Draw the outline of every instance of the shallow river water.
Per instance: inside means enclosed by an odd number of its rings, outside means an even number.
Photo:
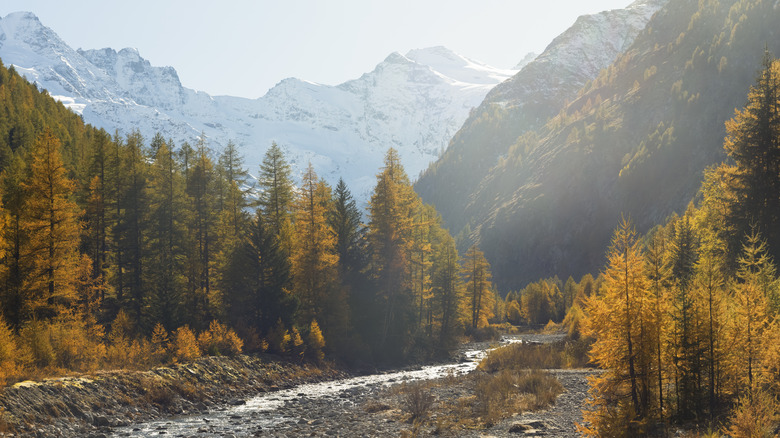
[[[306,384],[287,389],[265,393],[249,399],[243,405],[227,407],[204,414],[182,416],[115,429],[114,436],[121,437],[140,437],[163,436],[183,437],[196,436],[200,437],[261,435],[260,431],[267,431],[280,424],[301,421],[312,421],[302,418],[297,418],[284,408],[285,404],[297,401],[301,398],[323,400],[333,399],[334,404],[347,402],[355,392],[362,389],[375,388],[406,382],[440,378],[448,375],[467,373],[475,369],[488,350],[483,349],[467,349],[461,354],[462,359],[456,363],[425,366],[418,369],[375,374],[311,384]],[[500,343],[516,342],[520,339],[505,336]]]

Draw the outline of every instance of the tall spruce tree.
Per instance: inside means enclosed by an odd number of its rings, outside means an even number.
[[[735,202],[731,206],[730,221],[736,229],[730,240],[732,254],[738,254],[740,247],[740,237],[748,233],[754,223],[761,233],[766,236],[770,252],[775,257],[780,256],[780,230],[777,226],[780,221],[780,62],[774,60],[767,50],[756,83],[750,90],[746,107],[736,111],[734,118],[726,122],[727,136],[724,143],[724,148],[736,165],[729,174],[731,190],[734,194]]]
[[[186,187],[186,192],[189,196],[191,212],[189,225],[192,236],[192,242],[189,251],[188,296],[186,300],[190,307],[192,326],[205,328],[216,315],[212,303],[215,293],[213,281],[214,258],[218,251],[215,228],[217,215],[216,210],[216,200],[214,194],[215,178],[213,161],[204,137],[200,136],[192,160]]]
[[[121,220],[117,227],[119,235],[116,243],[123,255],[121,262],[117,264],[117,269],[126,274],[123,286],[127,292],[123,303],[137,323],[143,320],[147,309],[147,290],[144,277],[144,265],[146,221],[148,212],[147,185],[147,157],[143,138],[137,130],[126,136],[122,150],[120,171],[123,175],[124,187],[118,198],[118,204]]]
[[[3,282],[2,287],[2,307],[5,318],[14,330],[18,330],[24,322],[32,317],[34,305],[30,295],[31,290],[25,285],[33,264],[27,262],[28,256],[28,235],[26,225],[26,194],[23,184],[27,171],[27,167],[21,150],[10,158],[2,174],[3,214],[3,220],[6,224],[3,235],[4,251],[4,256],[2,267]]]
[[[445,230],[440,228],[435,231],[434,256],[432,269],[433,311],[433,318],[438,324],[439,331],[438,336],[439,347],[445,349],[451,348],[454,342],[457,326],[461,317],[463,288],[460,273],[459,259],[454,240]]]
[[[170,331],[180,326],[183,319],[182,300],[185,288],[185,266],[183,262],[186,255],[186,240],[187,202],[184,190],[184,180],[173,153],[167,142],[163,141],[156,146],[154,161],[151,165],[149,173],[149,230],[147,256],[149,261],[147,271],[150,293],[150,317],[152,321],[162,324],[165,329]]]
[[[261,190],[260,203],[266,222],[271,228],[282,240],[282,248],[289,253],[289,235],[290,217],[293,199],[293,183],[291,177],[291,168],[285,158],[282,150],[274,141],[264,156],[260,169],[259,181]]]
[[[408,258],[413,228],[414,213],[420,201],[414,192],[400,161],[397,151],[391,148],[386,154],[383,168],[377,178],[377,184],[371,197],[369,211],[368,237],[371,248],[371,269],[377,285],[377,298],[379,306],[383,311],[379,348],[388,347],[396,353],[404,348],[409,342],[408,322],[411,316],[412,302]]]
[[[267,336],[280,319],[284,326],[291,326],[298,305],[289,290],[290,282],[290,261],[280,248],[278,239],[273,230],[265,222],[264,215],[258,210],[250,227],[248,235],[236,249],[231,257],[227,268],[225,294],[227,317],[237,326],[243,326],[256,329],[258,334]]]

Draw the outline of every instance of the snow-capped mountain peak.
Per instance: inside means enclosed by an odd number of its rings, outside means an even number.
[[[180,144],[204,133],[212,148],[218,150],[231,139],[243,151],[250,172],[255,172],[266,150],[274,140],[287,151],[291,162],[302,171],[310,161],[321,175],[333,183],[342,176],[360,200],[367,199],[386,150],[391,146],[397,149],[409,174],[415,176],[440,154],[473,107],[477,106],[492,87],[511,76],[516,71],[496,69],[461,56],[443,47],[414,50],[405,55],[393,52],[371,72],[337,86],[323,85],[293,78],[283,80],[259,99],[209,95],[183,87],[174,68],[153,66],[135,49],[74,50],[30,13],[16,13],[0,19],[0,57],[5,64],[13,64],[18,71],[83,116],[86,121],[109,131],[138,129],[148,139],[158,132]]]

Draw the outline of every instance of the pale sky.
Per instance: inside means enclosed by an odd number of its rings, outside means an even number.
[[[212,94],[258,98],[284,78],[293,77],[323,84],[337,85],[371,70],[390,53],[441,45],[469,58],[502,68],[511,68],[529,52],[540,53],[552,39],[571,25],[579,15],[626,7],[633,0],[387,0],[382,2],[366,0],[209,0],[84,0],[1,0],[0,17],[16,11],[32,11],[74,49],[135,48],[155,66],[171,66],[176,69],[184,86]]]

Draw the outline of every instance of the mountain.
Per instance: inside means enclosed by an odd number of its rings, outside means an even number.
[[[480,107],[482,120],[468,120],[443,158],[429,169],[417,185],[425,200],[432,200],[454,232],[461,231],[465,240],[479,242],[492,264],[495,277],[503,290],[520,289],[527,282],[554,275],[578,277],[586,273],[597,274],[621,213],[631,217],[640,234],[676,212],[682,212],[697,193],[705,167],[723,161],[724,123],[744,104],[766,48],[777,54],[780,47],[776,24],[780,18],[780,3],[757,0],[688,1],[669,0],[618,58],[573,94],[559,92],[558,99],[567,96],[562,106],[532,113],[549,116],[527,121],[527,107],[540,108],[538,98],[527,102],[530,88],[520,79],[537,61],[528,65],[511,80],[492,90]],[[471,176],[471,186],[456,193],[452,191],[465,177],[448,175],[459,164],[458,159],[487,141],[496,139],[481,173]],[[507,120],[523,120],[531,129],[521,130]],[[555,90],[529,96],[540,96],[552,103]]]
[[[442,47],[413,50],[405,55],[392,53],[372,71],[337,86],[323,85],[292,78],[282,81],[258,99],[211,95],[184,87],[173,67],[154,67],[134,49],[74,50],[32,13],[13,13],[0,20],[0,57],[5,64],[12,65],[28,79],[81,115],[87,122],[112,132],[117,129],[125,133],[135,127],[149,140],[157,131],[178,143],[191,142],[203,133],[212,148],[218,149],[232,139],[244,154],[250,171],[255,171],[267,147],[275,140],[286,151],[292,164],[302,171],[310,160],[318,173],[332,182],[343,176],[358,199],[367,199],[386,150],[391,146],[397,149],[409,174],[416,175],[436,159],[473,108],[479,104],[490,89],[516,72],[512,70],[501,70],[470,60]]]
[[[511,78],[492,89],[478,108],[474,110],[454,137],[442,158],[427,169],[414,187],[426,202],[434,204],[450,228],[457,234],[471,219],[464,214],[463,204],[478,186],[480,182],[522,133],[538,128],[562,109],[566,102],[575,99],[578,91],[597,76],[600,70],[609,66],[619,54],[626,50],[652,17],[668,0],[640,0],[623,9],[613,10],[579,17],[573,25],[551,42],[542,54],[536,57]]]
[[[524,56],[519,63],[515,65],[516,66],[512,68],[516,70],[521,70],[528,64],[535,60],[539,55],[538,53],[530,52]]]

